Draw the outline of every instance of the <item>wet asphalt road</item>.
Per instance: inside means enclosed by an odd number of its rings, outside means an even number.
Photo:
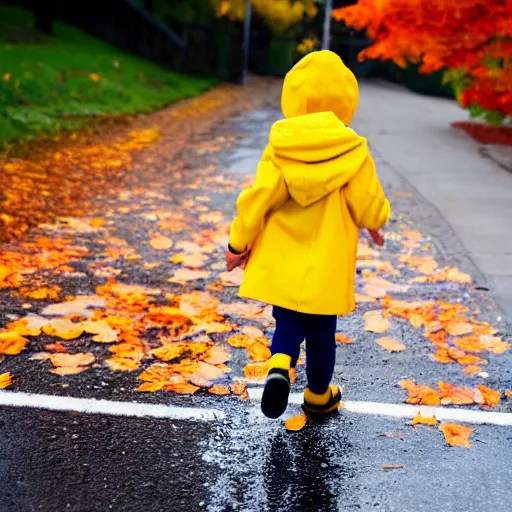
[[[147,512],[192,511],[230,512],[291,511],[478,512],[492,508],[494,512],[509,512],[512,493],[510,482],[512,474],[511,428],[492,426],[477,426],[472,436],[473,449],[447,447],[439,430],[422,426],[412,429],[406,420],[343,413],[297,433],[287,433],[281,421],[268,421],[260,415],[257,404],[240,402],[236,397],[213,397],[201,392],[196,396],[186,397],[160,393],[140,396],[124,385],[125,374],[106,376],[95,370],[66,389],[54,384],[41,388],[41,381],[28,375],[19,389],[32,392],[172,404],[179,406],[212,407],[226,411],[227,419],[213,423],[115,417],[1,407],[0,418],[0,512],[49,511],[142,511]],[[405,394],[395,384],[404,377],[432,385],[441,379],[463,385],[458,369],[429,361],[429,349],[413,329],[399,324],[391,334],[407,340],[407,350],[399,356],[382,351],[363,330],[359,317],[340,320],[340,329],[358,339],[356,344],[339,347],[335,377],[344,387],[345,399],[401,403]],[[425,234],[430,234],[440,264],[451,263],[472,274],[477,284],[484,284],[446,223],[379,155],[375,155],[383,182],[389,194],[400,193],[393,201],[396,212],[402,213]],[[234,147],[220,156],[229,172],[250,172],[265,143],[270,122],[279,116],[277,111],[255,111],[218,128],[220,132],[246,134]],[[506,354],[492,360],[492,371],[486,385],[502,390],[512,387],[512,357]],[[510,335],[510,328],[486,292],[471,289],[471,300],[479,304],[483,317]],[[424,294],[452,301],[459,290],[441,285],[424,288]],[[382,464],[401,465],[403,469],[383,470]],[[295,391],[300,391],[305,379],[300,372]],[[402,437],[384,437],[383,433],[398,434]],[[226,212],[232,211],[232,205],[224,205]],[[501,412],[510,412],[506,403]]]

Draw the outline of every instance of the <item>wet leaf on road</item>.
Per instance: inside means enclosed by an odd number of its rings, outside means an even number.
[[[0,389],[4,389],[11,385],[12,385],[13,381],[12,376],[10,372],[6,372],[8,373],[4,373],[0,374]]]
[[[376,340],[378,344],[389,352],[400,352],[405,350],[406,348],[405,346],[394,339],[389,337],[383,337]]]
[[[299,431],[303,429],[306,425],[307,423],[307,417],[302,413],[299,414],[290,418],[286,420],[285,425],[287,430],[290,431]]]
[[[167,237],[162,235],[159,235],[154,237],[150,240],[150,244],[153,249],[158,250],[167,250],[171,248],[173,244],[172,240]]]
[[[354,340],[346,335],[342,333],[336,333],[336,337],[335,338],[337,343],[344,344],[353,344],[354,342]]]
[[[367,331],[377,333],[383,333],[390,329],[391,325],[389,319],[385,318],[382,310],[367,311],[363,316],[363,320],[365,321],[365,325],[364,329]]]
[[[218,395],[222,396],[231,394],[230,393],[230,389],[226,386],[220,385],[214,385],[207,390],[211,394]]]
[[[11,356],[20,354],[25,348],[29,341],[29,340],[25,338],[16,332],[2,332],[0,335],[0,355],[9,355]]]
[[[471,428],[456,424],[450,424],[446,423],[439,426],[445,437],[446,442],[452,446],[464,446],[469,449],[473,446],[469,443],[469,437],[474,430]]]

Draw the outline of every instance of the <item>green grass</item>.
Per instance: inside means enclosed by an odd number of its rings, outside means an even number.
[[[45,38],[32,31],[33,21],[32,13],[20,8],[0,3],[0,143],[44,133],[54,133],[60,129],[77,127],[95,117],[109,115],[130,114],[155,110],[181,99],[196,96],[216,83],[216,79],[190,77],[169,71],[143,59],[128,54],[71,26],[58,22],[54,22],[54,35],[50,38]]]

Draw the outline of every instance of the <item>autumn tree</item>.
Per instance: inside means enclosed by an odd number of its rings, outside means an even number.
[[[428,74],[438,70],[445,70],[445,82],[452,85],[459,103],[470,111],[473,116],[483,116],[488,122],[499,123],[512,116],[512,0],[359,0],[357,5],[333,11],[334,19],[359,30],[365,30],[374,44],[359,54],[359,60],[372,59],[391,60],[401,67],[405,67],[410,63],[420,64],[420,72]]]

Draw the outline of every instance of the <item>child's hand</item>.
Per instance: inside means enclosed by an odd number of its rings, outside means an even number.
[[[384,238],[381,230],[368,230],[374,244],[378,246],[383,246],[384,244]]]
[[[225,253],[226,262],[227,268],[229,272],[240,266],[244,269],[248,258],[248,252],[246,251],[240,254],[235,254],[227,250]]]

